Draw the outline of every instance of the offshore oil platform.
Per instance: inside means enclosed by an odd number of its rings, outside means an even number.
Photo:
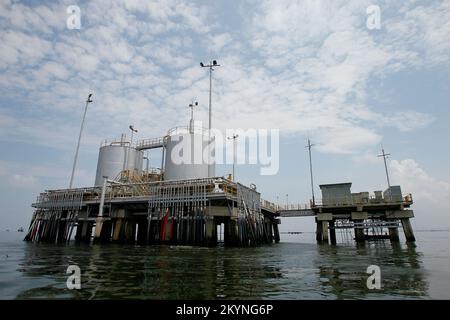
[[[342,242],[356,241],[358,243],[363,243],[368,240],[379,240],[390,239],[391,242],[395,243],[400,241],[398,228],[402,227],[406,241],[410,243],[416,241],[410,219],[414,217],[414,212],[410,209],[413,202],[411,193],[403,195],[400,186],[391,186],[386,158],[391,154],[386,154],[382,146],[382,153],[377,157],[383,157],[388,188],[384,191],[379,190],[372,193],[366,192],[351,193],[352,182],[325,184],[320,185],[322,199],[315,199],[311,154],[311,143],[308,138],[309,160],[312,198],[308,205],[288,205],[282,208],[277,208],[277,215],[283,217],[315,217],[316,227],[316,239],[317,243],[337,244],[337,231],[340,232]]]
[[[388,174],[388,189],[381,191],[351,193],[351,183],[320,184],[322,199],[315,199],[313,187],[309,205],[290,205],[282,206],[262,199],[254,184],[249,187],[234,181],[234,177],[214,177],[214,164],[176,164],[170,156],[180,140],[193,140],[208,141],[206,128],[194,127],[192,119],[189,126],[172,128],[161,138],[140,140],[134,143],[123,135],[119,140],[101,142],[94,187],[49,190],[41,193],[33,206],[35,210],[25,241],[68,242],[74,237],[75,241],[88,242],[92,241],[149,244],[169,244],[214,246],[221,242],[228,246],[256,246],[280,241],[279,229],[280,217],[314,217],[316,224],[316,239],[318,243],[338,244],[337,231],[346,240],[361,242],[368,240],[390,239],[393,243],[400,241],[398,229],[402,228],[407,242],[414,242],[415,238],[410,220],[415,215],[410,208],[413,203],[411,194],[402,195],[400,186],[390,186]],[[162,151],[161,168],[151,170],[143,151],[158,148]],[[194,144],[193,154],[204,152],[205,144]],[[144,159],[148,164],[143,168]]]
[[[400,186],[391,186],[386,163],[387,154],[383,151],[388,187],[385,191],[351,193],[351,183],[321,184],[322,199],[315,199],[311,157],[311,144],[308,138],[312,198],[308,205],[289,205],[283,206],[262,199],[255,185],[247,186],[235,181],[234,171],[227,177],[215,177],[215,161],[196,161],[180,162],[172,156],[179,151],[179,141],[188,141],[190,159],[203,158],[205,148],[214,148],[214,139],[211,135],[211,72],[218,64],[214,61],[207,65],[210,71],[209,129],[194,125],[193,109],[194,103],[190,104],[191,118],[188,126],[171,128],[163,137],[133,141],[134,126],[130,126],[131,134],[129,140],[123,133],[120,139],[102,142],[100,146],[94,187],[72,188],[78,152],[88,104],[92,102],[90,93],[87,99],[72,171],[69,188],[42,192],[31,206],[35,208],[25,241],[62,243],[74,240],[81,242],[99,241],[104,242],[214,246],[221,242],[227,246],[256,246],[280,241],[279,229],[280,217],[314,217],[316,224],[316,239],[318,243],[337,243],[336,230],[347,238],[361,243],[367,240],[389,239],[393,242],[399,242],[399,228],[401,224],[407,242],[414,242],[415,238],[410,221],[414,216],[411,206],[413,202],[411,194],[402,195]],[[144,156],[144,150],[161,149],[161,168],[149,168],[149,158]],[[143,167],[145,158],[147,165]]]
[[[215,177],[215,163],[204,162],[177,163],[171,156],[180,141],[201,141],[191,145],[192,156],[201,155],[211,140],[209,129],[194,127],[193,114],[189,126],[173,128],[161,137],[133,142],[133,134],[136,130],[130,125],[131,139],[122,134],[122,138],[112,141],[103,141],[100,147],[94,187],[49,190],[41,193],[33,206],[35,210],[25,241],[69,242],[73,236],[76,241],[87,242],[93,241],[147,244],[165,244],[211,246],[216,245],[219,241],[228,246],[255,246],[279,241],[279,235],[275,204],[263,200],[253,184],[249,187],[235,181],[231,175],[227,177]],[[161,149],[161,168],[150,169],[144,150]],[[147,167],[143,168],[144,159],[147,160]],[[89,96],[86,105],[91,101]]]
[[[323,199],[312,200],[309,206],[305,207],[292,205],[277,210],[277,214],[283,217],[315,217],[316,227],[316,239],[318,243],[330,243],[335,245],[338,241],[337,234],[339,230],[342,242],[355,241],[359,243],[369,240],[379,240],[388,239],[392,242],[400,242],[398,228],[402,228],[407,242],[415,242],[415,238],[410,221],[414,216],[414,212],[410,208],[413,203],[412,194],[402,195],[400,186],[391,186],[384,191],[375,191],[372,195],[368,192],[351,193],[351,182],[345,183],[326,184],[320,185]]]

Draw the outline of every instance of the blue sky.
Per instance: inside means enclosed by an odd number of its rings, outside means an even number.
[[[199,62],[217,58],[222,67],[214,72],[213,126],[223,130],[233,128],[251,128],[280,129],[280,172],[273,176],[260,176],[258,166],[242,165],[237,168],[238,179],[246,183],[256,183],[264,198],[269,200],[284,199],[289,194],[289,203],[306,203],[310,196],[307,155],[304,147],[308,134],[315,144],[313,156],[316,184],[353,181],[353,192],[380,190],[386,187],[382,160],[376,157],[382,144],[392,155],[389,162],[392,183],[401,185],[404,192],[413,192],[416,228],[450,228],[450,219],[447,213],[450,200],[450,152],[447,139],[450,133],[450,73],[450,1],[176,1],[51,1],[45,2],[0,0],[0,228],[27,226],[32,212],[30,204],[41,190],[67,187],[86,94],[92,90],[95,100],[89,108],[75,181],[76,187],[93,185],[99,144],[102,140],[118,137],[133,123],[139,130],[137,138],[159,137],[173,126],[187,124],[189,115],[188,105],[194,97],[199,103],[197,118],[207,122],[208,82],[206,70],[199,67]],[[366,8],[374,4],[381,8],[381,29],[368,30]],[[78,5],[81,11],[81,29],[67,29],[68,5]],[[296,221],[287,228],[301,229],[310,223]],[[230,166],[220,166],[217,171],[221,176],[231,171]],[[159,166],[158,154],[152,153],[152,165]]]

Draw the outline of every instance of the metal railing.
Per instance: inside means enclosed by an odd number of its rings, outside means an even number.
[[[135,143],[134,147],[141,150],[144,149],[148,149],[159,148],[164,146],[164,138],[166,137],[160,137],[156,138],[153,138],[140,140]]]
[[[278,206],[276,204],[266,200],[262,199],[260,199],[261,205],[261,207],[267,210],[277,211],[278,210]]]
[[[106,139],[101,141],[100,146],[101,147],[114,145],[125,146],[130,146],[130,141],[125,138],[123,139],[116,139],[108,140]]]
[[[314,207],[339,206],[369,205],[372,204],[407,204],[409,205],[413,203],[412,194],[408,193],[403,195],[401,197],[391,199],[389,198],[378,198],[374,196],[365,197],[361,197],[359,194],[350,196],[342,197],[338,197],[326,199],[316,198],[314,204],[310,204]]]
[[[292,204],[278,205],[278,210],[307,210],[311,208],[312,207],[308,204],[302,203],[298,203],[296,204]]]
[[[171,180],[144,182],[122,183],[123,182],[111,183],[107,186],[106,199],[129,198],[146,197],[155,196],[154,191],[160,189],[167,189],[188,188],[191,186],[205,185],[208,194],[216,194],[221,193],[236,196],[238,185],[230,180],[219,177],[214,178],[191,179],[185,180]],[[99,201],[102,189],[102,187],[99,186],[95,187],[74,189],[48,190],[40,194],[33,206],[38,208],[55,207],[80,206],[82,202],[93,201]],[[241,189],[257,193],[257,192],[245,186],[240,185]]]
[[[181,134],[193,133],[202,134],[208,134],[209,129],[197,126],[193,126],[191,130],[191,127],[189,126],[178,126],[173,128],[172,128],[167,132],[167,136],[171,136]]]

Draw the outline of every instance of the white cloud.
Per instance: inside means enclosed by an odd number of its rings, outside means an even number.
[[[367,150],[353,156],[352,159],[355,163],[365,165],[379,165],[380,163],[380,158],[376,156],[379,154],[374,150]]]
[[[447,204],[450,200],[450,183],[446,181],[442,181],[429,175],[424,169],[422,169],[416,161],[412,159],[406,159],[404,160],[392,160],[389,166],[392,173],[393,179],[396,183],[400,184],[405,191],[413,193],[414,198],[438,204]]]
[[[381,120],[387,125],[391,125],[396,127],[403,132],[407,132],[415,130],[426,127],[432,123],[435,119],[434,117],[428,114],[412,111],[407,111],[405,112],[397,112],[393,114],[386,116]]]
[[[67,167],[59,166],[56,167],[50,164],[40,165],[32,165],[21,162],[0,161],[0,177],[2,180],[2,185],[20,189],[28,189],[37,187],[42,183],[41,179],[51,180],[58,188],[63,186],[69,182],[70,174],[69,165],[71,169],[70,163]],[[79,185],[89,186],[93,184],[94,180],[92,174],[81,169],[77,169],[76,174],[76,184]]]
[[[19,141],[28,144],[32,144],[67,150],[68,149],[72,150],[76,142],[76,138],[81,120],[81,110],[76,124],[67,121],[63,122],[50,116],[46,118],[22,119],[20,120],[10,116],[6,115],[0,113],[0,140],[5,141]],[[97,147],[102,139],[102,137],[93,134],[93,127],[89,130],[85,130],[83,137],[83,145],[91,147]]]
[[[421,226],[421,228],[444,229],[450,227],[450,219],[447,214],[448,210],[448,204],[450,200],[450,182],[434,177],[429,174],[413,159],[406,159],[402,160],[392,160],[389,165],[391,173],[391,180],[397,184],[401,185],[403,193],[411,193],[414,201],[413,209],[415,213],[414,223]]]
[[[209,49],[215,52],[216,53],[220,53],[224,46],[228,45],[233,40],[232,36],[228,33],[221,33],[223,34],[213,35],[209,36],[208,42],[210,45]]]
[[[368,129],[352,126],[337,127],[329,130],[324,130],[324,133],[318,132],[316,134],[316,139],[318,143],[318,150],[333,153],[346,153],[350,154],[362,149],[368,145],[373,145],[379,143],[381,140],[381,136],[377,134],[373,131]]]
[[[222,66],[213,72],[213,124],[223,130],[230,128],[281,128],[281,134],[309,134],[322,152],[357,154],[369,150],[381,141],[383,127],[390,126],[404,132],[428,127],[434,118],[428,114],[410,110],[406,107],[395,112],[382,112],[371,105],[368,98],[375,94],[369,84],[402,70],[415,71],[437,66],[446,71],[450,62],[450,5],[448,1],[416,2],[381,1],[382,15],[382,30],[370,31],[365,27],[367,6],[373,3],[369,0],[357,1],[293,0],[241,2],[239,12],[231,19],[208,4],[177,0],[151,1],[132,0],[124,2],[99,0],[81,2],[82,30],[67,30],[66,25],[66,1],[56,1],[40,5],[7,1],[0,2],[0,97],[0,138],[10,142],[22,142],[73,151],[87,92],[94,91],[94,102],[89,108],[83,142],[91,151],[96,150],[100,140],[118,136],[132,123],[139,129],[139,138],[159,136],[172,126],[188,124],[188,104],[194,96],[199,103],[195,118],[207,122],[208,88],[208,72],[197,63],[216,57]],[[402,170],[409,165],[423,181],[446,188],[447,184],[420,173],[422,169],[407,161],[396,167],[408,186],[417,187]],[[26,183],[39,182],[41,177],[27,170],[5,180]],[[240,30],[235,30],[232,20],[238,20]],[[53,171],[41,169],[42,174],[51,176]],[[60,180],[67,174],[67,168],[62,168]]]
[[[377,131],[382,126],[394,126],[403,132],[425,127],[432,122],[431,115],[406,110],[392,114],[379,113],[366,103],[371,93],[367,87],[369,79],[400,70],[411,63],[420,64],[418,57],[425,50],[439,62],[447,46],[447,22],[448,5],[433,3],[427,6],[384,4],[379,5],[399,7],[398,17],[383,16],[383,31],[378,34],[365,29],[366,8],[370,1],[264,1],[259,4],[242,4],[253,8],[241,17],[244,29],[239,31],[223,30],[211,22],[217,13],[208,11],[208,6],[172,0],[147,2],[130,1],[123,4],[106,1],[91,1],[82,6],[82,30],[66,30],[64,4],[33,6],[4,3],[2,16],[7,20],[2,24],[8,32],[2,33],[0,68],[4,68],[0,78],[1,92],[28,98],[23,103],[34,107],[33,119],[24,119],[29,128],[14,137],[23,140],[33,135],[44,141],[49,135],[38,126],[31,126],[32,120],[45,117],[37,111],[53,113],[54,121],[67,124],[67,117],[78,118],[77,106],[89,89],[94,90],[96,104],[88,114],[97,118],[102,129],[98,134],[111,134],[129,122],[144,128],[142,134],[160,135],[169,127],[184,121],[184,108],[194,96],[200,101],[197,118],[205,120],[208,91],[207,73],[198,66],[200,58],[194,55],[212,49],[220,58],[221,68],[214,72],[213,114],[215,124],[221,128],[248,127],[280,128],[284,134],[309,132],[323,142],[322,151],[352,153],[378,143],[382,137]],[[403,18],[408,25],[414,21],[418,28],[405,28],[399,22]],[[425,21],[427,15],[436,16],[436,22]],[[439,44],[437,48],[429,49],[430,42]],[[12,16],[16,17],[16,24],[8,24]],[[71,135],[60,133],[69,141]]]
[[[35,178],[32,176],[28,176],[17,174],[12,174],[9,179],[9,182],[10,186],[17,188],[27,188],[34,187],[36,182]]]
[[[450,2],[446,1],[432,1],[426,5],[422,4],[418,5],[416,1],[402,3],[401,14],[400,16],[389,19],[385,23],[388,36],[392,42],[403,45],[406,43],[420,54],[420,59],[413,62],[424,64],[438,65],[450,62],[450,57],[448,53],[450,50]]]

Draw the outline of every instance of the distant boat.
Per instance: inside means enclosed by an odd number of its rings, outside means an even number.
[[[21,227],[16,231],[20,232],[24,232],[24,229]]]

